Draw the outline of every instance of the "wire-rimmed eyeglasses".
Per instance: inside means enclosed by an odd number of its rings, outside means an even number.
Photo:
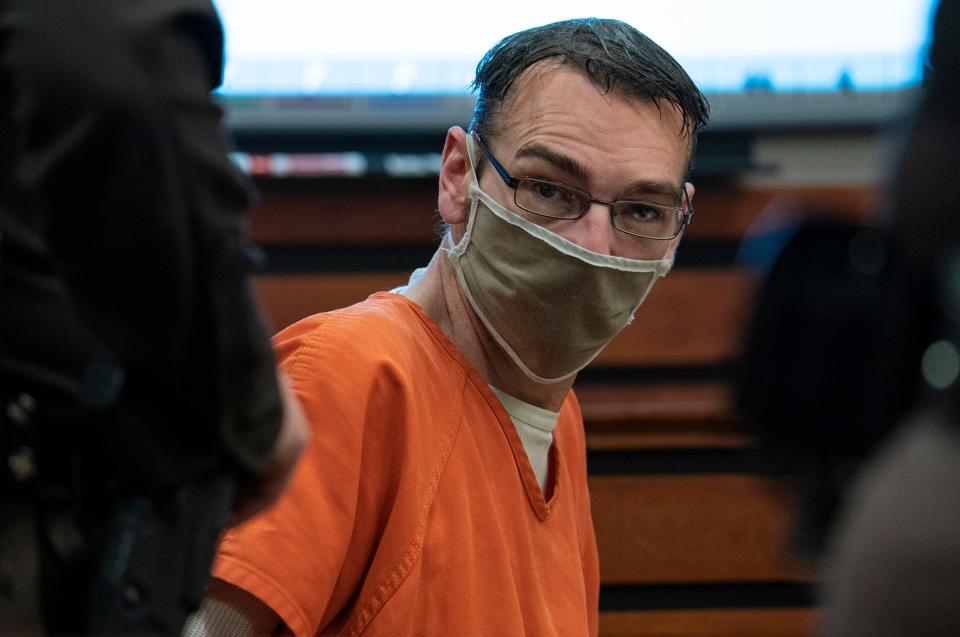
[[[680,189],[687,208],[637,200],[618,200],[611,202],[597,199],[583,190],[558,182],[531,177],[513,178],[487,147],[478,134],[473,132],[473,137],[506,185],[515,191],[514,203],[520,208],[535,215],[554,219],[575,220],[585,215],[593,203],[599,203],[609,207],[613,226],[618,230],[630,235],[646,239],[667,240],[677,237],[686,225],[691,222],[694,211],[685,188]]]

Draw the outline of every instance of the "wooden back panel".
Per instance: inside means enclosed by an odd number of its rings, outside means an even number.
[[[278,331],[307,316],[349,306],[366,298],[374,292],[389,290],[405,284],[410,274],[394,272],[350,272],[330,274],[266,274],[255,278],[255,291],[261,306],[274,330]]]
[[[741,332],[750,307],[750,299],[754,286],[753,277],[747,272],[734,269],[681,269],[669,274],[658,282],[636,314],[635,319],[593,362],[598,366],[628,367],[639,365],[701,365],[734,360],[739,354]]]
[[[350,179],[326,179],[322,180],[270,180],[260,184],[261,200],[251,216],[251,232],[255,242],[267,244],[328,245],[359,245],[428,242],[435,239],[435,215],[437,196],[437,182],[417,179],[376,179],[363,181]]]
[[[680,611],[603,612],[600,617],[600,636],[605,637],[807,637],[815,634],[818,623],[818,613],[811,609],[712,609],[708,610],[687,609]]]
[[[673,384],[640,385],[622,383],[577,383],[575,387],[586,425],[587,447],[592,450],[616,450],[718,448],[733,449],[750,447],[755,442],[739,425],[734,415],[734,399],[732,386],[721,383]]]
[[[627,367],[641,365],[691,365],[730,361],[738,356],[742,329],[754,285],[752,276],[745,271],[717,269],[713,270],[677,270],[658,282],[631,324],[593,362],[594,367]],[[374,292],[391,289],[407,282],[408,274],[395,272],[358,273],[266,274],[256,279],[257,294],[272,324],[278,330],[308,315],[343,307],[362,300]]]
[[[328,179],[324,180],[274,180],[261,183],[262,199],[253,212],[251,230],[254,241],[267,244],[365,245],[389,243],[423,243],[437,240],[437,182],[433,179],[377,179],[371,180]],[[726,184],[721,187],[705,187],[698,190],[694,200],[696,211],[694,221],[684,234],[689,239],[723,239],[736,240],[743,236],[761,213],[771,207],[788,208],[796,204],[827,209],[852,221],[861,221],[874,208],[875,190],[866,186],[842,187],[747,188],[733,184]]]
[[[589,367],[606,373],[605,380],[577,384],[590,453],[649,454],[714,450],[737,452],[751,449],[756,442],[738,423],[730,381],[687,382],[611,377],[623,370],[696,369],[736,362],[757,282],[752,272],[733,267],[679,268],[658,283],[633,322]],[[771,481],[747,471],[713,473],[690,465],[653,473],[629,468],[622,472],[594,472],[589,482],[605,592],[621,587],[723,590],[784,583],[810,584],[816,574],[793,558],[785,543],[791,523],[790,503]],[[331,180],[263,182],[263,199],[251,222],[254,240],[272,246],[295,246],[323,252],[328,247],[436,246],[436,180]],[[744,635],[807,637],[815,631],[817,612],[806,603],[787,603],[781,607],[723,607],[723,601],[698,607],[696,597],[657,607],[642,605],[601,612],[601,636],[729,637]],[[872,206],[874,191],[866,187],[784,188],[751,189],[733,183],[698,190],[695,219],[684,240],[733,243],[745,234],[768,208],[788,210],[792,202],[837,211],[844,220],[862,221]],[[280,272],[261,275],[256,282],[257,293],[276,330],[310,314],[351,305],[372,293],[405,284],[408,271],[322,271],[313,273]]]
[[[690,475],[642,475],[594,476],[590,478],[591,499],[601,562],[602,582],[609,584],[633,584],[709,582],[807,581],[811,574],[792,557],[786,541],[791,518],[783,497],[768,480],[754,476],[733,474],[727,475],[694,474]]]

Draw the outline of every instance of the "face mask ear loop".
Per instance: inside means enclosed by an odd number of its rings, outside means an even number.
[[[471,199],[467,225],[465,232],[460,241],[448,248],[444,246],[442,241],[439,249],[445,251],[450,258],[458,260],[463,254],[469,246],[476,218],[476,210],[479,202],[476,198]],[[452,243],[452,229],[448,229],[445,235],[445,242]]]
[[[447,253],[449,258],[458,259],[464,253],[468,246],[476,218],[476,211],[479,201],[475,194],[479,189],[478,181],[475,169],[475,149],[472,135],[468,133],[466,137],[466,144],[471,182],[468,186],[470,205],[466,230],[460,241],[450,247],[444,246],[445,243],[452,244],[452,229],[448,229],[439,248]]]

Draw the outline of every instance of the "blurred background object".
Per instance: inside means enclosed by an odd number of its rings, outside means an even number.
[[[741,247],[741,264],[759,269],[764,276],[748,329],[739,381],[739,405],[746,424],[756,432],[770,457],[772,473],[790,478],[800,511],[795,530],[796,548],[807,557],[818,558],[848,482],[861,463],[892,428],[917,394],[919,351],[917,304],[897,258],[879,229],[837,221],[838,214],[820,210],[795,211],[783,224],[746,237]],[[778,215],[775,208],[767,216]]]
[[[475,103],[469,87],[477,59],[503,34],[582,14],[585,7],[566,0],[544,5],[519,5],[503,0],[485,3],[483,12],[470,6],[419,0],[370,12],[368,6],[346,3],[331,7],[304,0],[283,0],[268,6],[239,0],[217,0],[226,26],[228,59],[223,88],[229,120],[237,128],[282,131],[299,127],[331,133],[445,130],[451,124],[466,124]],[[612,16],[637,26],[672,53],[712,101],[712,129],[814,125],[864,125],[882,121],[902,110],[921,77],[920,56],[926,34],[930,0],[905,0],[880,7],[866,0],[813,0],[802,3],[772,3],[755,0],[734,0],[720,4],[706,0],[687,0],[669,5],[601,0],[588,6],[591,15]]]
[[[798,518],[794,525],[797,547],[822,564],[824,634],[841,636],[946,635],[960,632],[955,592],[960,584],[960,500],[960,417],[957,382],[960,377],[960,263],[956,167],[960,158],[960,123],[955,104],[960,91],[960,2],[942,0],[937,7],[923,88],[871,227],[842,224],[821,215],[800,215],[778,229],[746,238],[740,254],[761,264],[765,273],[748,335],[738,394],[743,415],[775,459],[774,471],[792,487]]]

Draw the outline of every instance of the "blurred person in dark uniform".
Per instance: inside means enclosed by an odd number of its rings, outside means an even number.
[[[307,433],[296,401],[274,369],[273,355],[250,290],[253,260],[243,217],[252,200],[248,185],[228,161],[219,111],[208,95],[222,80],[222,30],[210,2],[0,0],[0,626],[4,635],[63,634],[178,634],[187,613],[199,603],[221,527],[264,508],[276,498],[304,445]]]
[[[740,249],[740,264],[768,269],[756,299],[741,368],[739,403],[745,421],[760,437],[770,469],[795,507],[792,550],[813,561],[821,557],[848,482],[915,398],[916,344],[897,341],[914,330],[904,322],[905,316],[890,316],[891,309],[906,306],[904,276],[879,229],[838,221],[839,211],[800,207],[794,209],[793,216],[774,220],[773,229],[747,236]],[[763,218],[782,217],[783,205],[766,210]]]
[[[777,255],[760,293],[746,349],[740,398],[745,418],[760,431],[768,449],[787,460],[779,466],[797,488],[799,546],[821,562],[823,576],[824,631],[829,637],[960,635],[960,532],[960,384],[960,182],[955,174],[960,163],[960,41],[960,0],[942,0],[937,8],[924,87],[888,188],[887,209],[873,229],[820,219],[782,230],[774,250]]]
[[[832,547],[825,580],[826,634],[840,637],[909,635],[913,637],[960,634],[960,490],[960,353],[960,182],[957,178],[960,153],[960,1],[941,0],[935,15],[924,91],[891,183],[892,211],[889,241],[902,258],[906,278],[913,282],[910,311],[924,318],[916,323],[925,329],[899,335],[899,340],[919,339],[923,358],[911,370],[914,383],[922,383],[925,396],[864,470],[851,492]]]

